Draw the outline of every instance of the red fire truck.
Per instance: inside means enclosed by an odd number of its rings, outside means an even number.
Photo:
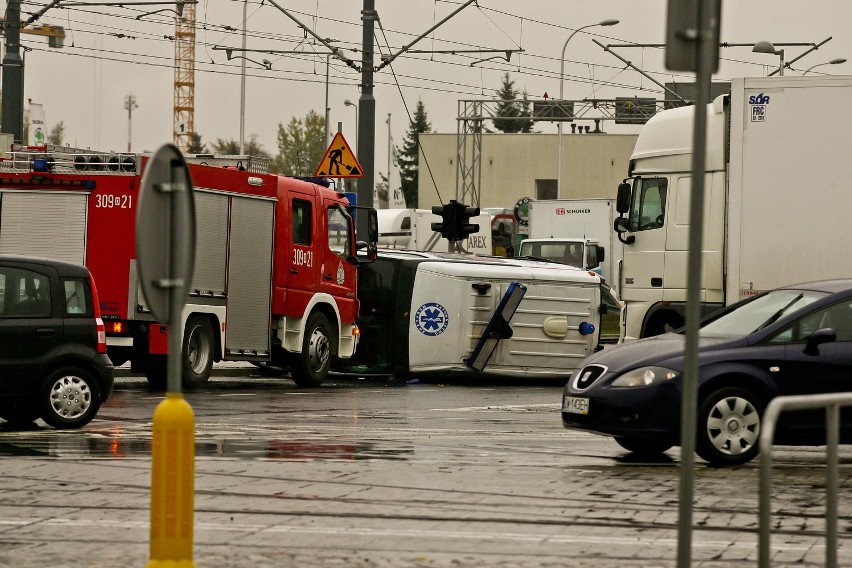
[[[368,245],[356,242],[352,207],[344,195],[319,184],[266,173],[266,161],[251,157],[198,156],[186,157],[194,188],[197,239],[193,280],[183,313],[182,383],[189,388],[205,384],[215,361],[230,360],[288,368],[299,386],[317,386],[325,379],[334,358],[351,358],[358,342],[357,262],[356,250]],[[167,328],[154,320],[141,291],[135,254],[135,224],[140,182],[148,157],[140,154],[91,152],[56,146],[14,147],[0,161],[0,252],[35,255],[86,264],[97,282],[102,317],[107,325],[108,354],[117,366],[130,360],[132,369],[144,373],[153,387],[164,387],[166,378]],[[374,209],[363,210],[370,217],[369,256],[374,256],[377,228]]]

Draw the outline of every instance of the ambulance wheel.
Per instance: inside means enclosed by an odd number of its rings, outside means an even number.
[[[291,377],[298,387],[319,387],[329,373],[333,354],[337,352],[336,339],[332,332],[333,328],[325,316],[320,313],[314,313],[308,319],[303,340],[301,353],[294,355],[290,368]]]
[[[182,353],[182,383],[184,387],[189,389],[203,386],[209,379],[212,369],[214,357],[214,337],[213,328],[208,318],[198,315],[193,315],[188,318],[185,329]]]

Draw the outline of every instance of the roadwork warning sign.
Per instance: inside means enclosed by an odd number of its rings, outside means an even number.
[[[338,132],[335,136],[314,174],[316,177],[337,178],[360,178],[364,175],[363,171],[354,154],[345,140],[342,133]]]

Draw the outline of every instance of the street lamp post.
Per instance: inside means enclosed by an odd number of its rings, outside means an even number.
[[[835,65],[844,63],[848,60],[845,58],[836,58],[826,62],[811,66],[806,70],[804,71],[803,76],[813,69],[820,66],[827,65]]]
[[[751,52],[760,53],[766,53],[780,56],[779,76],[784,76],[784,49],[776,49],[772,43],[768,41],[763,40],[756,43]]]
[[[610,26],[618,24],[620,20],[614,19],[607,19],[598,23],[586,25],[578,28],[571,34],[565,42],[562,49],[560,63],[560,73],[559,100],[563,101],[564,68],[565,52],[568,44],[575,34],[584,29],[596,26]],[[557,199],[562,197],[562,121],[560,120],[558,124],[558,145],[557,168]]]
[[[355,110],[355,128],[356,150],[356,157],[357,155],[357,150],[358,130],[359,124],[358,109],[358,105],[347,99],[344,101],[344,105],[353,107]]]

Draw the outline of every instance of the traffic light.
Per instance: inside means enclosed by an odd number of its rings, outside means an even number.
[[[432,206],[432,213],[441,216],[443,222],[435,223],[431,223],[431,229],[436,232],[439,232],[443,237],[452,242],[458,240],[456,236],[457,224],[457,203],[452,199],[449,204],[438,206]]]
[[[479,232],[481,226],[477,223],[470,223],[470,219],[473,217],[479,216],[481,210],[477,207],[467,207],[463,204],[457,204],[457,210],[456,221],[457,227],[455,233],[456,238],[459,240],[465,239],[469,235]]]

